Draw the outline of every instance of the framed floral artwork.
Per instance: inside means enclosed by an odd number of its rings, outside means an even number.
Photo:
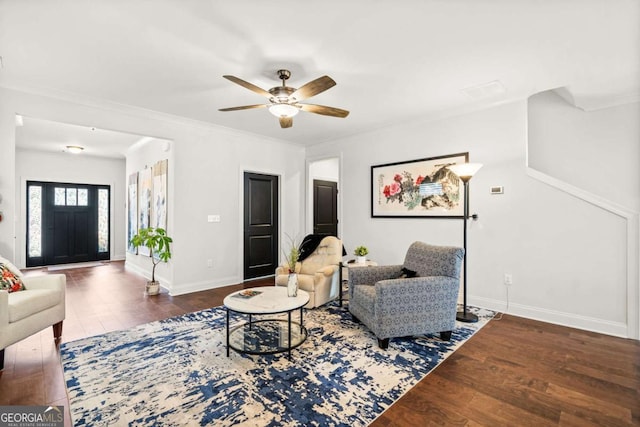
[[[451,165],[468,162],[469,156],[468,152],[422,159],[371,166],[371,217],[423,217],[462,218],[464,214],[464,189],[462,181],[452,172],[447,167]]]

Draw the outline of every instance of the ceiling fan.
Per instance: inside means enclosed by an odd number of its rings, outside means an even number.
[[[289,70],[282,69],[277,71],[278,78],[282,81],[282,86],[277,86],[270,89],[268,91],[239,78],[229,75],[224,75],[223,77],[235,83],[269,99],[269,104],[257,104],[226,108],[219,109],[219,111],[234,111],[267,107],[272,114],[279,118],[281,128],[290,128],[293,124],[293,117],[301,110],[312,113],[341,118],[347,117],[349,111],[342,109],[320,105],[310,104],[304,104],[299,102],[323,92],[336,85],[335,81],[326,75],[309,82],[297,89],[286,86],[286,80],[290,78],[291,74]]]

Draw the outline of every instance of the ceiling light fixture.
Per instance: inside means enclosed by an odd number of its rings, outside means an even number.
[[[298,108],[292,105],[285,103],[277,103],[269,106],[269,112],[277,117],[286,117],[288,118],[293,117],[298,114],[299,110]]]
[[[499,96],[506,93],[506,87],[498,80],[485,83],[462,89],[462,90],[467,96],[473,100],[480,100]]]
[[[84,147],[78,146],[69,145],[67,146],[66,147],[68,152],[70,153],[77,154],[81,153],[84,149]]]

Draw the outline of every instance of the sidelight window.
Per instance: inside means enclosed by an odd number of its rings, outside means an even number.
[[[102,189],[98,189],[98,252],[107,252],[109,249],[109,190],[101,188]]]
[[[29,232],[27,246],[28,244],[27,252],[30,257],[38,257],[42,256],[42,186],[36,185],[30,185],[28,188],[28,228]]]

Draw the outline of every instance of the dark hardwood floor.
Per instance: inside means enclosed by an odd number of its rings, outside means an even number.
[[[376,420],[371,426],[419,426],[442,425],[469,426],[640,426],[640,342],[607,336],[506,315],[500,321],[493,320]],[[99,267],[62,270],[67,276],[67,311],[62,340],[69,341],[219,305],[230,291],[265,283],[258,281],[175,297],[164,294],[152,297],[143,296],[144,279],[125,271],[122,262],[114,262]],[[5,370],[0,373],[0,405],[65,405],[65,423],[70,426],[68,407],[58,349],[53,339],[52,330],[49,328],[6,349]],[[31,271],[26,274],[39,274],[43,271]]]

